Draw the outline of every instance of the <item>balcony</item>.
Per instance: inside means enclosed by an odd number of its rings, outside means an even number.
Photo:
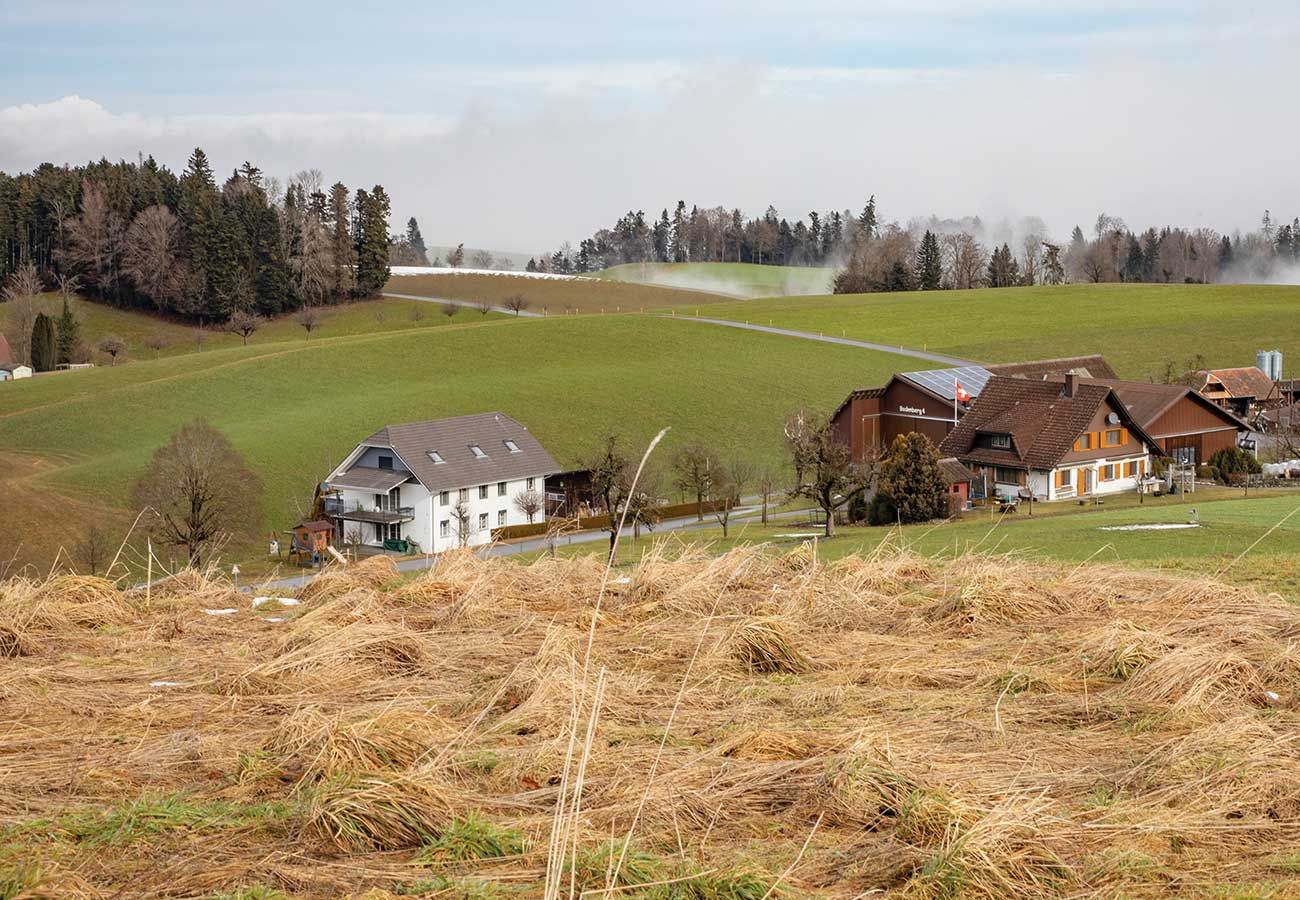
[[[345,504],[342,500],[326,499],[323,505],[326,515],[339,520],[389,525],[413,521],[415,514],[414,507],[364,508],[345,509]]]

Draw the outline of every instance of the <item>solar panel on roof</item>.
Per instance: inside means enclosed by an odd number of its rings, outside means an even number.
[[[956,383],[960,382],[964,390],[973,396],[978,396],[993,373],[981,366],[965,366],[903,373],[900,376],[943,398],[954,401]]]

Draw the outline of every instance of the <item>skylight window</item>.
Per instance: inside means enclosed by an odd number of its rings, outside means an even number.
[[[440,465],[445,464],[445,459],[436,451],[428,451],[428,456],[435,465]]]
[[[476,459],[488,459],[488,454],[485,453],[479,445],[475,444],[468,447]]]
[[[522,451],[514,440],[507,439],[502,442],[510,453],[521,453]]]

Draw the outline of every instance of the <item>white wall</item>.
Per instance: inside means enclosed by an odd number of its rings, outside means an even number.
[[[1074,490],[1058,495],[1055,485],[1054,474],[1050,479],[1051,499],[1072,499],[1080,496],[1079,490],[1084,481],[1083,470],[1091,470],[1092,490],[1082,496],[1111,495],[1136,491],[1138,478],[1142,473],[1150,471],[1149,453],[1139,457],[1135,457],[1131,455],[1116,459],[1106,459],[1092,460],[1078,465],[1061,467],[1074,469]],[[1136,458],[1141,463],[1135,476],[1102,481],[1099,476],[1099,468],[1112,464],[1122,467],[1125,462],[1133,462]]]
[[[469,532],[468,545],[477,546],[490,542],[490,531],[500,526],[498,515],[501,511],[505,512],[504,526],[524,525],[528,523],[527,517],[515,507],[514,498],[527,489],[527,478],[505,482],[505,496],[499,495],[498,482],[489,483],[486,499],[479,499],[479,484],[467,487],[465,504],[469,514]],[[458,524],[454,511],[459,501],[459,490],[449,490],[445,505],[439,493],[433,496],[432,517],[433,552],[440,552],[461,546],[457,530]],[[538,474],[534,479],[534,489],[541,493],[544,486],[544,475]],[[538,511],[533,523],[544,522],[544,511]],[[443,535],[442,524],[448,522],[447,534]],[[481,518],[486,513],[486,527],[480,525]]]

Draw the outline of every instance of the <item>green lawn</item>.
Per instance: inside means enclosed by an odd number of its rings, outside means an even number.
[[[1244,285],[1136,285],[1108,284],[963,291],[807,297],[679,306],[677,312],[759,323],[932,350],[980,362],[1005,362],[1102,352],[1123,376],[1141,379],[1162,374],[1167,360],[1181,368],[1200,353],[1212,367],[1253,365],[1255,350],[1279,348],[1292,359],[1300,350],[1300,287]]]
[[[194,325],[137,310],[119,309],[106,304],[74,298],[69,302],[80,322],[83,342],[93,351],[100,340],[111,334],[120,338],[128,344],[127,360],[167,357],[199,351],[241,346],[241,337],[212,328],[199,331]],[[440,326],[450,323],[438,305],[391,299],[379,299],[327,307],[311,340],[332,336],[401,331]],[[292,314],[265,322],[261,329],[249,338],[250,346],[306,339],[307,335]],[[55,317],[61,310],[62,298],[56,294],[46,294],[37,299],[37,308]],[[13,304],[0,304],[0,332],[5,332],[14,314]],[[461,309],[453,323],[480,319],[480,313]],[[146,343],[156,335],[166,340],[166,346],[156,350],[149,348]],[[107,365],[110,361],[105,355],[98,362]]]
[[[829,268],[760,265],[744,263],[634,263],[612,267],[597,273],[597,277],[611,280],[709,292],[744,298],[813,295],[824,294],[829,291],[836,270]]]
[[[472,306],[484,301],[493,306],[505,306],[510,298],[522,295],[529,311],[551,317],[587,313],[613,314],[665,309],[669,307],[701,301],[716,301],[723,298],[665,287],[588,277],[570,278],[536,278],[517,273],[476,274],[447,269],[435,274],[393,276],[385,287],[388,292],[453,300]]]
[[[506,319],[396,334],[331,337],[225,349],[32,379],[0,389],[0,447],[61,459],[61,465],[42,479],[53,489],[120,508],[152,452],[183,422],[202,415],[226,433],[266,482],[266,525],[280,529],[304,512],[314,484],[359,440],[384,424],[495,410],[512,415],[532,429],[563,465],[578,463],[608,431],[621,433],[640,446],[661,427],[673,428],[657,459],[666,465],[674,447],[695,438],[772,463],[782,458],[782,415],[797,405],[839,396],[865,380],[881,379],[905,362],[889,355],[638,316],[572,317],[537,320]]]
[[[868,553],[887,541],[924,555],[949,557],[967,552],[1019,554],[1074,563],[1096,562],[1169,569],[1213,575],[1227,568],[1224,577],[1278,591],[1300,600],[1300,491],[1273,491],[1243,500],[1239,491],[1212,488],[1182,497],[1147,498],[1143,506],[1136,506],[1134,497],[1111,498],[1106,506],[1082,508],[1071,504],[1038,505],[1032,518],[1024,512],[995,518],[986,511],[969,511],[961,521],[894,528],[874,527],[840,527],[832,540],[819,539],[819,557],[833,559],[855,553]],[[794,549],[801,541],[788,535],[820,533],[820,527],[786,521],[768,526],[753,524],[732,527],[728,540],[714,527],[681,535],[683,541],[707,544],[718,553],[736,545],[770,542],[774,550]],[[1200,528],[1162,531],[1104,531],[1104,527],[1160,523],[1186,523],[1195,507]],[[651,545],[645,537],[637,544],[625,539],[620,558],[635,559]],[[566,546],[568,554],[592,553],[594,544]]]

